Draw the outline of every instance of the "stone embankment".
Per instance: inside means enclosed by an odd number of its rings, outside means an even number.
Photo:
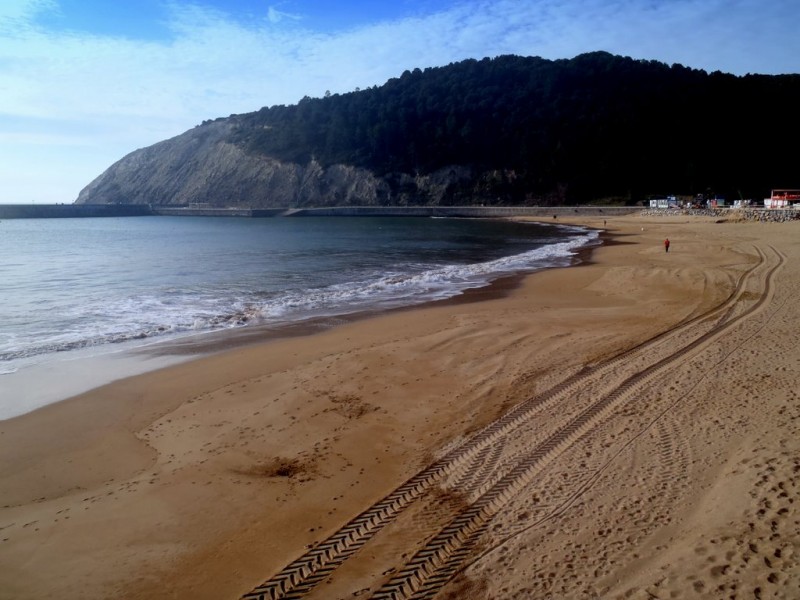
[[[680,215],[713,217],[728,221],[786,222],[800,219],[800,210],[792,209],[734,208],[715,208],[713,209],[647,209],[641,212],[645,216],[671,216]]]

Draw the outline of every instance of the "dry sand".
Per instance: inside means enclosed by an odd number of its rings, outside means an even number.
[[[707,218],[633,216],[607,219],[612,242],[595,251],[585,266],[545,271],[526,278],[505,297],[470,303],[448,303],[373,317],[312,335],[251,345],[120,381],[0,424],[0,599],[233,599],[247,597],[503,599],[724,598],[800,598],[800,532],[797,497],[800,474],[800,224],[717,223]],[[602,227],[602,219],[586,219],[580,223]],[[661,243],[667,235],[673,243],[668,254]]]

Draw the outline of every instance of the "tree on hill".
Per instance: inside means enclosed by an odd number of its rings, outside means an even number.
[[[169,143],[162,154],[151,150],[148,170],[137,167],[147,161],[132,158],[93,185],[84,198],[119,201],[129,198],[201,198],[205,201],[248,205],[370,202],[374,204],[575,204],[606,200],[634,203],[655,194],[693,195],[710,191],[727,196],[760,199],[772,188],[800,187],[795,145],[800,138],[800,75],[731,75],[596,52],[561,60],[514,56],[464,60],[445,66],[407,71],[379,86],[343,94],[326,94],[321,98],[306,97],[293,105],[279,105],[206,123],[193,134]],[[286,174],[280,186],[270,184],[266,157],[317,177],[313,194],[289,183],[294,175]],[[355,193],[356,186],[333,189],[323,170],[338,164],[358,169],[369,195]],[[182,156],[202,157],[204,173],[198,174]],[[234,147],[238,163],[228,160]]]
[[[799,76],[733,76],[594,52],[565,60],[501,56],[406,72],[378,88],[317,99],[305,98],[294,106],[276,106],[239,117],[239,139],[250,151],[302,163],[314,158],[324,165],[340,163],[365,167],[381,175],[394,172],[428,173],[450,165],[468,165],[477,172],[501,171],[514,174],[497,182],[507,200],[519,201],[526,196],[544,196],[562,187],[574,202],[600,197],[638,198],[655,191],[703,192],[706,188],[737,190],[753,197],[791,174],[793,153],[776,152],[775,145],[784,135],[796,141],[800,128],[796,108],[800,99]]]

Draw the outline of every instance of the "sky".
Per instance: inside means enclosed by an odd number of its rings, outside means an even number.
[[[72,203],[82,188],[125,154],[180,134],[207,119],[249,112],[277,104],[293,104],[305,96],[316,97],[379,85],[409,69],[439,66],[462,60],[510,54],[560,59],[600,50],[629,57],[739,75],[800,73],[800,0],[375,0],[0,0],[0,203]]]

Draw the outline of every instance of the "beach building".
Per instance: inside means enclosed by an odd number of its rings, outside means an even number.
[[[772,189],[770,198],[764,198],[764,204],[765,208],[800,208],[800,189]]]
[[[650,208],[678,208],[679,206],[676,196],[668,196],[661,198],[654,198],[649,200],[649,204]]]

